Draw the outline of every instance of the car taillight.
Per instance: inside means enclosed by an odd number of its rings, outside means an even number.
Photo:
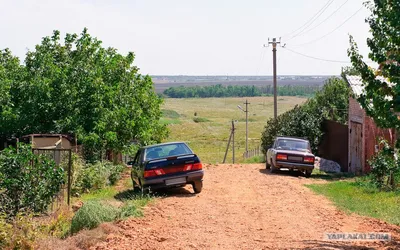
[[[166,173],[161,169],[157,169],[153,170],[148,170],[144,171],[144,178],[158,176],[163,175]]]
[[[184,167],[184,171],[199,170],[203,169],[202,168],[202,164],[200,163],[196,163],[194,164],[186,164]]]
[[[315,159],[314,157],[310,156],[305,156],[303,159],[304,162],[309,163],[314,163]]]
[[[283,154],[277,154],[276,159],[277,160],[287,160],[287,155]]]

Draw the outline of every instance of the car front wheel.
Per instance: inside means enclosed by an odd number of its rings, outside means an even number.
[[[270,169],[271,166],[270,165],[267,160],[266,163],[266,169]]]

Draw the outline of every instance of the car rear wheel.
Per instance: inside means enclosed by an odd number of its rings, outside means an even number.
[[[270,173],[275,173],[276,172],[276,168],[271,160],[270,171]]]
[[[312,174],[312,170],[306,170],[305,173],[306,178],[309,178],[311,175]]]
[[[203,185],[202,181],[198,181],[192,184],[192,185],[194,192],[194,193],[198,194],[199,193],[202,191],[202,187]]]

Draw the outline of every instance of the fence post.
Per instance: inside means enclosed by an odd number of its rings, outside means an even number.
[[[70,203],[71,189],[71,177],[72,159],[71,155],[72,153],[70,148],[69,151],[69,156],[68,173],[67,196],[67,201],[68,207],[70,207]]]

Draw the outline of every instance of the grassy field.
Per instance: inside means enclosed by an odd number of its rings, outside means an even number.
[[[330,199],[340,208],[348,212],[353,212],[365,216],[381,219],[390,223],[400,225],[400,216],[399,218],[400,210],[400,197],[399,192],[380,192],[373,188],[361,185],[360,182],[348,181],[333,181],[327,184],[318,184],[306,185],[316,193],[325,195]]]
[[[166,98],[162,108],[164,112],[163,121],[170,128],[170,136],[166,141],[186,141],[190,146],[199,156],[204,163],[222,163],[228,140],[230,133],[231,121],[235,120],[236,131],[235,136],[235,156],[236,162],[243,162],[242,154],[245,152],[245,113],[238,109],[237,105],[244,107],[245,98],[206,98],[178,99]],[[250,150],[260,145],[260,137],[267,120],[273,116],[273,97],[253,97],[247,98],[249,102],[249,121],[248,125],[249,135],[249,139],[248,144]],[[292,108],[296,105],[305,102],[306,98],[292,97],[278,97],[278,114],[282,113]],[[232,147],[230,147],[227,162],[232,162]]]

